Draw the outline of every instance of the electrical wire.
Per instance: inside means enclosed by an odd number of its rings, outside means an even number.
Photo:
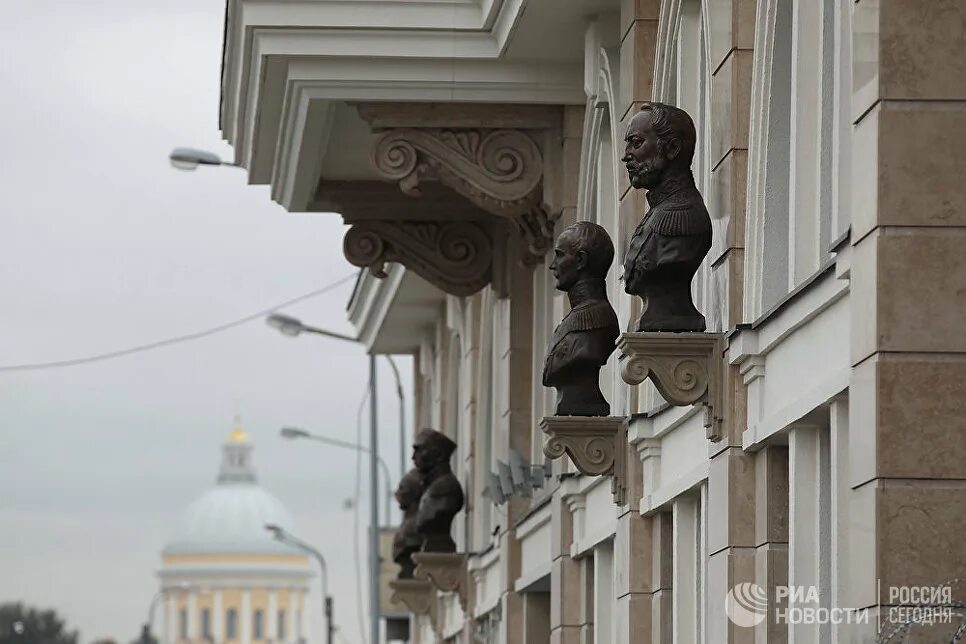
[[[123,349],[86,357],[56,361],[0,366],[0,372],[34,371],[38,370],[69,367],[103,361],[208,337],[266,316],[282,308],[325,293],[357,277],[354,273],[320,288],[235,320],[200,331]]]

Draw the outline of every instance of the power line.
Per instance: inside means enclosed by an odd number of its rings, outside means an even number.
[[[357,277],[354,273],[320,288],[227,323],[196,332],[110,352],[79,358],[55,361],[14,365],[0,366],[0,372],[30,371],[57,368],[62,368],[103,361],[151,350],[180,343],[201,339],[233,328],[266,316],[282,308],[327,292]]]

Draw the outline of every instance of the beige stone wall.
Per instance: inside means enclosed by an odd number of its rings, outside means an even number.
[[[877,607],[887,618],[889,599],[877,594],[877,586],[937,585],[966,574],[966,515],[963,511],[966,473],[966,341],[962,332],[966,311],[966,259],[960,244],[966,240],[966,210],[960,146],[966,139],[966,65],[960,48],[966,23],[966,5],[944,0],[914,5],[900,2],[861,0],[855,6],[853,217],[852,377],[849,403],[850,511],[863,528],[852,533],[848,596],[857,605]],[[921,639],[948,637],[949,628],[938,627],[926,634],[920,626],[914,631]]]
[[[499,512],[481,497],[481,437],[490,431],[495,456],[504,460],[511,448],[537,462],[542,438],[535,425],[550,401],[538,381],[546,330],[565,313],[565,299],[546,290],[544,265],[532,270],[509,262],[506,299],[466,299],[461,379],[470,378],[461,397],[464,480],[470,480],[466,524],[478,547],[490,545],[480,530],[485,512],[500,526],[495,542],[501,588],[495,642],[591,643],[603,633],[608,642],[700,642],[871,641],[876,617],[888,611],[877,585],[937,585],[957,576],[966,577],[962,502],[966,474],[962,435],[966,414],[966,346],[959,331],[966,316],[966,229],[959,149],[966,140],[966,69],[956,46],[966,29],[966,7],[946,0],[915,6],[895,0],[857,0],[850,14],[836,4],[834,28],[852,32],[852,57],[837,49],[834,58],[851,66],[824,72],[830,85],[815,93],[816,78],[804,79],[800,95],[835,101],[834,123],[820,135],[841,157],[828,168],[793,168],[792,179],[816,185],[788,225],[816,227],[828,214],[834,239],[851,224],[850,242],[833,250],[806,239],[807,258],[790,238],[788,296],[766,317],[760,305],[762,258],[750,201],[760,196],[748,178],[767,157],[755,156],[753,93],[761,60],[775,43],[755,41],[773,3],[751,0],[698,1],[706,34],[710,111],[698,131],[706,137],[705,196],[718,228],[704,276],[702,304],[721,330],[781,328],[761,352],[736,345],[724,355],[724,419],[722,440],[704,443],[708,454],[666,452],[706,465],[706,476],[642,514],[642,500],[670,482],[642,467],[643,450],[660,462],[661,437],[629,446],[627,503],[613,508],[614,532],[594,546],[576,551],[575,502],[558,488],[549,500],[552,533],[548,592],[515,592],[523,557],[515,526],[537,502],[516,496]],[[656,0],[623,0],[618,14],[588,15],[596,44],[613,54],[610,104],[565,107],[558,153],[548,154],[547,194],[562,210],[558,228],[586,215],[578,189],[590,170],[580,164],[590,110],[613,109],[619,137],[641,102],[654,98],[656,73],[673,50],[666,21],[680,3]],[[813,384],[806,368],[790,379],[787,375],[806,354],[774,349],[798,333],[826,338],[806,325],[837,303],[851,316],[849,377],[805,406],[781,409],[788,416],[749,446],[749,433],[776,387],[806,389]],[[870,626],[790,628],[770,617],[751,629],[734,625],[723,611],[728,590],[743,582],[755,582],[774,599],[777,588],[793,582],[820,586],[822,605],[873,609]],[[632,232],[647,206],[641,191],[631,190],[619,171],[617,213],[597,213],[616,239]],[[434,376],[420,380],[419,400],[432,400],[425,415],[445,423],[451,411],[438,379],[452,379],[440,357],[449,342],[439,334],[432,340]],[[623,388],[618,383],[613,396],[628,413],[652,412],[659,401],[649,387]],[[480,363],[486,351],[494,356],[493,398],[483,402]],[[848,285],[812,305],[800,303],[831,282]],[[637,300],[618,305],[627,322],[640,314]],[[821,155],[811,143],[797,148],[803,160]],[[800,74],[815,72],[801,57],[792,62]],[[480,404],[492,405],[492,425],[486,426]],[[574,474],[570,463],[555,463],[556,474]],[[844,99],[839,88],[852,76],[855,85]],[[469,618],[461,636],[468,639],[478,622]],[[826,33],[821,47],[844,46]],[[821,202],[818,190],[832,190],[832,201]],[[769,145],[794,145],[773,137]],[[841,310],[836,329],[847,327]],[[811,45],[798,42],[798,56]]]

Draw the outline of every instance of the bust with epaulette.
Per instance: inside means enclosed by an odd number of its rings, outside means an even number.
[[[605,277],[614,259],[614,246],[607,232],[600,226],[591,222],[578,222],[565,229],[556,240],[553,260],[549,267],[556,279],[556,289],[567,292],[571,308],[555,330],[549,344],[543,374],[543,385],[557,390],[556,416],[608,416],[611,408],[600,390],[599,372],[614,349],[620,329],[617,317],[607,297]]]
[[[696,142],[696,132],[692,119],[684,110],[664,103],[649,102],[630,120],[625,137],[625,153],[623,159],[631,185],[636,189],[646,189],[649,208],[631,238],[623,264],[625,292],[642,297],[643,309],[636,331],[705,331],[705,317],[695,307],[691,294],[692,279],[711,247],[711,220],[703,199],[695,184],[691,170]]]

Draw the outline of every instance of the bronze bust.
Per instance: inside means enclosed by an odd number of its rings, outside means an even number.
[[[420,499],[415,521],[416,532],[422,540],[422,552],[455,552],[456,546],[450,535],[450,529],[453,518],[463,508],[464,496],[460,483],[451,470],[450,458],[457,445],[442,433],[431,429],[422,429],[417,433],[413,448],[413,461],[423,478],[425,489]]]
[[[393,560],[400,566],[399,579],[408,579],[413,578],[414,565],[411,556],[414,552],[418,552],[422,545],[422,540],[416,532],[416,519],[420,498],[424,490],[423,476],[418,469],[412,469],[403,476],[395,493],[395,497],[403,514],[403,520],[394,537],[392,551]]]
[[[705,317],[695,308],[691,294],[691,280],[711,247],[711,219],[690,171],[696,143],[696,131],[691,118],[684,110],[667,104],[649,102],[630,120],[625,137],[625,153],[623,159],[632,187],[646,190],[649,209],[634,232],[623,264],[626,293],[642,297],[644,307],[636,331],[705,331]]]
[[[557,238],[554,249],[554,258],[549,268],[556,279],[556,289],[567,292],[571,309],[556,328],[549,344],[543,374],[543,385],[557,389],[556,416],[608,416],[611,408],[600,390],[599,371],[613,351],[620,329],[617,317],[607,298],[605,278],[614,258],[614,246],[607,232],[599,225],[589,222],[578,222],[565,229]]]

